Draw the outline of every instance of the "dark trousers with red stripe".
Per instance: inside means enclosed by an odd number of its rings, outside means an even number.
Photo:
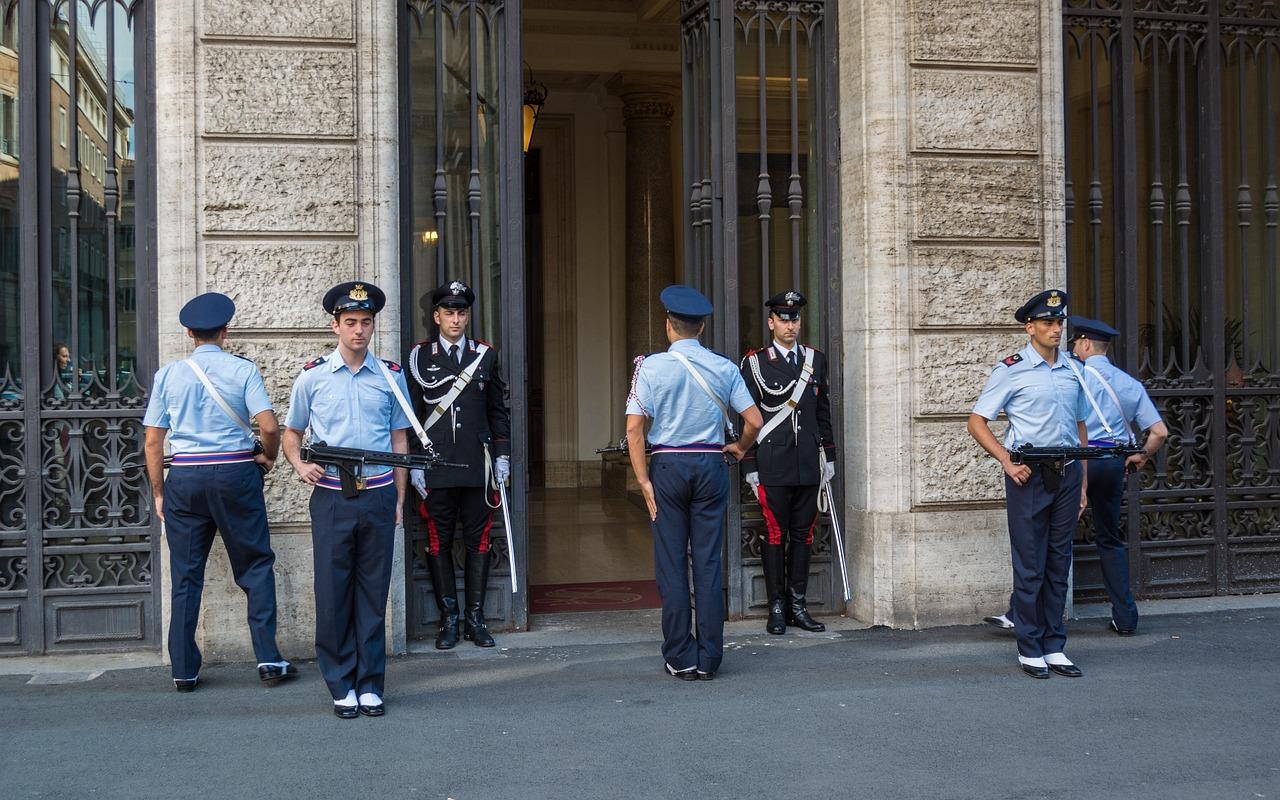
[[[428,551],[431,556],[450,551],[460,522],[464,544],[469,554],[488,553],[493,511],[489,504],[493,499],[487,497],[488,489],[484,487],[445,487],[429,489],[424,503],[428,533]]]
[[[695,668],[703,672],[715,672],[721,664],[725,613],[723,575],[724,522],[729,496],[728,470],[721,453],[658,453],[652,457],[650,471],[658,512],[653,522],[655,575],[662,602],[663,657],[676,670]],[[691,558],[697,610],[696,639],[693,633],[688,575]]]
[[[315,488],[310,499],[316,598],[316,649],[318,666],[334,700],[345,698],[349,690],[383,694],[386,658],[385,621],[393,557],[397,490],[393,484],[360,492],[355,498],[348,499],[338,490]]]
[[[766,543],[772,545],[783,545],[788,538],[792,545],[811,545],[818,515],[817,501],[819,486],[766,486],[761,484],[757,493],[766,527]]]
[[[247,595],[247,616],[255,655],[259,662],[280,662],[282,658],[276,644],[276,598],[273,568],[274,562],[264,501],[262,473],[254,462],[173,467],[164,483],[164,508],[172,587],[172,610],[167,642],[174,679],[191,679],[198,675],[203,661],[194,636],[200,610],[206,564],[216,531],[221,534],[236,583]]]

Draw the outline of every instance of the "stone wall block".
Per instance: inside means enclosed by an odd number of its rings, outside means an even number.
[[[259,339],[237,336],[233,328],[228,350],[254,361],[262,375],[269,397],[282,424],[287,413],[289,397],[293,383],[301,372],[304,364],[319,356],[330,354],[336,345],[336,339],[329,333],[291,339]],[[314,296],[315,322],[317,326],[325,322],[325,316],[319,306],[321,294],[313,291],[310,296]]]
[[[317,327],[327,322],[319,303],[323,291],[336,284],[356,277],[356,248],[353,242],[286,243],[251,243],[211,241],[204,246],[204,284],[207,291],[220,291],[232,298],[237,306],[234,327],[256,329]]]
[[[983,72],[916,68],[911,73],[912,147],[917,150],[1008,151],[1037,152],[1040,142],[1039,76],[1034,73]]]
[[[967,433],[965,419],[943,421],[917,421],[912,428],[915,505],[920,506],[981,502],[1004,502],[1003,471]],[[990,425],[998,437],[1003,437],[1006,423],[998,422]]]
[[[914,215],[915,237],[921,238],[1037,239],[1040,232],[1041,171],[1039,163],[1031,160],[946,158],[918,158],[913,161]]]
[[[916,394],[915,415],[969,414],[996,362],[1025,347],[1026,335],[1020,333],[964,334],[921,333],[913,337],[914,390]]]
[[[355,136],[355,53],[350,50],[335,50],[207,45],[202,48],[201,92],[203,96],[203,133],[210,134],[314,136]]]
[[[200,0],[202,34],[210,36],[230,36],[244,38],[280,38],[353,40],[355,29],[353,0],[240,0]]]
[[[1043,251],[1037,247],[981,247],[917,246],[910,249],[912,283],[914,288],[913,325],[924,328],[938,326],[986,327],[996,325],[1014,325],[1013,312],[1028,298],[1043,288]]]
[[[203,175],[205,231],[217,232],[355,232],[355,149],[348,145],[255,145],[211,143],[204,147]]]
[[[965,62],[1036,65],[1040,55],[1039,3],[1034,0],[1004,0],[997,4],[979,3],[972,0],[910,0],[910,53],[913,61]]]
[[[273,525],[281,524],[310,525],[309,499],[314,489],[303,483],[282,454],[264,482],[264,493],[269,521]]]

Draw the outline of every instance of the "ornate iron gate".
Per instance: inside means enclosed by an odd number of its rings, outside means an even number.
[[[402,272],[402,325],[405,353],[415,343],[435,334],[431,317],[430,292],[447,279],[463,278],[477,290],[477,300],[472,312],[471,333],[496,345],[510,390],[513,454],[510,499],[517,554],[527,553],[527,410],[524,317],[513,309],[524,309],[523,246],[522,78],[520,35],[521,8],[519,0],[404,0],[399,4],[401,143],[401,251],[407,267]],[[508,537],[496,513],[490,556],[493,562],[485,613],[495,629],[527,628],[527,565],[520,561],[519,594],[512,595],[507,555]],[[415,509],[406,516],[409,637],[422,638],[434,635],[437,612],[424,555],[427,530]]]
[[[1170,440],[1150,470],[1130,481],[1126,509],[1134,587],[1139,596],[1183,596],[1280,590],[1280,323],[1276,314],[1280,211],[1276,112],[1280,109],[1280,5],[1261,0],[1070,0],[1064,2],[1068,261],[1073,310],[1115,321],[1124,334],[1114,355],[1120,365],[1143,380],[1170,429]],[[1103,596],[1088,523],[1082,526],[1076,576],[1077,598]]]
[[[735,357],[770,340],[762,303],[783,289],[797,288],[809,298],[802,339],[827,351],[832,390],[838,399],[840,383],[838,179],[837,101],[835,3],[750,0],[683,0],[682,9],[683,158],[687,195],[684,205],[684,280],[712,298],[716,308],[709,345]],[[729,507],[728,530],[742,532],[727,546],[728,606],[731,618],[768,612],[760,561],[763,522],[756,499],[744,488]],[[809,605],[815,612],[842,612],[840,578],[832,566],[830,530],[824,517],[815,531]],[[833,402],[836,431],[840,429],[838,400]],[[734,486],[743,486],[735,469]]]
[[[142,418],[149,380],[156,367],[154,280],[152,6],[142,0],[0,0],[0,89],[3,93],[3,149],[0,153],[0,437],[0,654],[158,647],[158,590],[152,573],[159,546],[158,525],[151,514],[142,458]]]

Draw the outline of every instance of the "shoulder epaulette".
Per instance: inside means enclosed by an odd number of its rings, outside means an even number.
[[[239,354],[235,354],[233,353],[234,356],[243,360],[253,363],[251,359],[246,356]]]
[[[477,338],[469,338],[470,345],[470,349],[475,350],[477,345],[484,345],[491,349],[495,349],[493,345],[485,340],[481,340]]]
[[[749,349],[744,355],[739,364],[740,368],[744,366],[748,359],[760,352],[760,349]]]
[[[1018,352],[1000,361],[1003,365],[1010,367],[1023,360],[1021,355]]]
[[[819,348],[806,344],[802,344],[803,347],[814,351],[818,353],[823,352]]]
[[[393,361],[386,359],[381,359],[386,366],[393,372],[401,372],[402,370],[401,365]]]
[[[312,369],[326,362],[326,357],[321,356],[307,363],[303,366],[304,371]]]

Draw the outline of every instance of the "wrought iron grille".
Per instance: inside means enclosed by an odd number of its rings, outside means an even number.
[[[524,307],[521,114],[520,4],[494,0],[404,0],[400,4],[401,214],[401,251],[408,261],[402,273],[402,314],[405,349],[435,334],[431,317],[430,293],[447,279],[465,279],[478,294],[472,310],[471,333],[497,346],[511,391],[513,459],[510,501],[518,555],[526,552],[527,478],[525,369],[523,317],[504,310]],[[406,514],[410,637],[433,636],[437,613],[425,559],[427,527],[415,508]],[[524,628],[527,624],[527,589],[522,575],[519,595],[511,595],[507,532],[496,512],[490,551],[492,574],[485,612],[494,628]],[[462,566],[460,540],[454,563]]]
[[[1112,353],[1119,364],[1142,379],[1170,429],[1170,439],[1150,470],[1130,481],[1125,510],[1136,594],[1149,597],[1273,591],[1280,587],[1280,322],[1276,316],[1280,205],[1276,174],[1278,140],[1275,116],[1280,107],[1280,5],[1269,0],[1068,0],[1064,5],[1067,182],[1066,187],[1069,286],[1075,311],[1116,321],[1124,335]],[[1092,552],[1092,528],[1087,514],[1077,544],[1077,597],[1101,597],[1101,581]]]
[[[838,163],[835,20],[829,3],[749,0],[682,3],[685,200],[685,280],[708,294],[722,312],[713,317],[712,346],[739,355],[770,340],[763,303],[779,291],[796,288],[808,297],[802,339],[827,351],[832,389],[838,395],[840,383],[839,335],[837,326],[839,287],[837,188],[833,166]],[[745,489],[730,506],[728,529],[741,531],[737,545],[728,548],[730,616],[764,613],[767,606],[759,558],[764,525],[757,500]],[[824,517],[814,531],[810,607],[822,610],[842,610],[838,598],[840,581],[831,564],[830,529]]]

